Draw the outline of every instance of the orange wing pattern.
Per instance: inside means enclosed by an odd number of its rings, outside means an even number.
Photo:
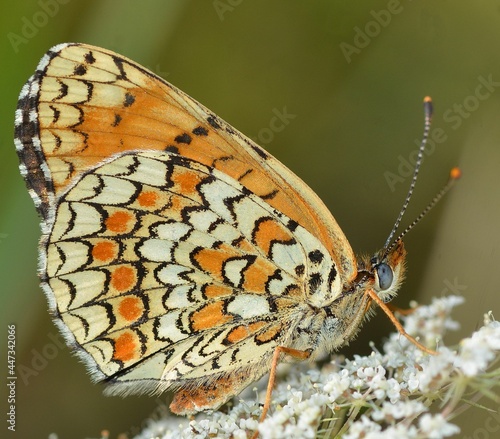
[[[77,355],[85,361],[95,381],[106,381],[109,394],[150,393],[177,390],[171,410],[182,415],[217,407],[268,371],[275,351],[280,345],[312,357],[323,351],[336,349],[354,336],[372,303],[365,291],[379,285],[369,261],[357,261],[342,231],[319,198],[296,176],[272,156],[187,95],[135,63],[112,52],[82,44],[62,44],[49,50],[22,90],[16,112],[16,146],[20,160],[20,169],[43,222],[39,272],[54,320]],[[399,283],[404,251],[400,245],[385,257],[397,280],[388,283],[388,297]]]
[[[299,332],[310,347],[315,346],[317,335],[308,329],[315,313],[309,305],[332,303],[340,286],[340,280],[326,250],[312,235],[220,171],[177,155],[160,152],[135,152],[122,154],[82,175],[58,201],[51,232],[44,241],[42,282],[47,294],[55,303],[56,320],[70,342],[89,366],[95,379],[109,381],[108,393],[155,393],[173,387],[193,388],[210,387],[214,381],[231,380],[233,388],[218,397],[221,403],[264,374],[276,345],[296,345],[295,332]],[[176,403],[177,412],[190,412]]]
[[[80,44],[62,44],[51,49],[41,61],[36,72],[22,90],[16,116],[16,134],[18,151],[25,170],[28,187],[34,191],[35,199],[42,217],[46,220],[51,197],[59,195],[75,176],[117,153],[129,150],[153,150],[171,151],[217,169],[235,179],[266,202],[304,227],[324,244],[339,268],[340,276],[346,281],[352,280],[355,272],[355,258],[345,236],[324,204],[301,180],[268,153],[201,105],[173,86],[134,62],[104,49]]]

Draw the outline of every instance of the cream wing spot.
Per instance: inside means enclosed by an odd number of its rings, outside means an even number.
[[[106,175],[126,176],[128,180],[141,183],[155,187],[168,186],[171,185],[167,178],[169,171],[166,163],[160,160],[153,159],[146,155],[139,156],[135,154],[128,152],[112,162],[104,171],[101,167],[97,172]]]
[[[297,284],[295,279],[283,272],[281,272],[269,280],[267,287],[268,290],[271,295],[276,297],[283,296],[287,290],[291,287],[295,287]]]
[[[29,122],[35,124],[39,122],[39,113],[35,110],[30,110],[29,113]],[[38,150],[40,145],[39,143],[36,145],[37,147]]]
[[[23,119],[23,113],[21,109],[16,109],[15,114],[15,125],[18,126],[22,123]],[[24,149],[24,145],[22,141],[18,138],[14,138],[14,142],[16,149],[18,152],[23,150]]]
[[[62,241],[55,244],[50,245],[47,250],[47,259],[51,266],[58,266],[57,275],[62,275],[79,270],[89,262],[89,246],[81,242],[74,242]]]
[[[81,80],[66,78],[65,79],[50,77],[46,77],[42,83],[42,90],[44,98],[44,102],[51,103],[47,105],[53,105],[53,102],[58,102],[58,105],[82,103],[86,102],[89,94],[89,85]],[[60,89],[68,89],[71,88],[71,93],[64,94],[63,96]]]
[[[145,260],[161,262],[164,261],[166,262],[172,260],[171,253],[175,245],[173,241],[162,239],[148,239],[139,246],[137,250],[139,253]]]
[[[94,83],[91,98],[87,104],[99,107],[103,107],[120,108],[125,100],[125,97],[127,93],[127,85],[116,86],[105,84]]]
[[[110,69],[112,71],[106,71],[106,70],[90,66],[87,67],[84,74],[75,75],[79,78],[89,81],[99,83],[114,83],[116,80],[119,72],[113,64],[106,63],[106,69]],[[51,63],[51,73],[53,76],[74,77],[74,73],[79,66],[82,58],[75,57],[72,59],[57,57]]]
[[[187,267],[192,267],[191,253],[193,249],[191,242],[187,242],[179,241],[176,246],[173,253],[173,261],[180,266]],[[191,280],[191,275],[190,278]]]
[[[138,191],[137,187],[131,182],[123,179],[107,176],[98,177],[90,174],[82,179],[83,185],[79,185],[78,196],[87,201],[95,204],[104,205],[116,205],[129,203],[136,195]],[[89,185],[88,189],[84,186],[87,182]],[[70,193],[68,199],[72,201]],[[105,187],[105,192],[101,189]],[[83,191],[81,195],[79,191]]]
[[[120,365],[113,361],[113,344],[108,340],[104,340],[95,340],[86,344],[85,349],[93,359],[95,359],[96,363],[99,364],[100,371],[107,376],[112,376],[120,371]]]
[[[236,189],[217,179],[212,179],[204,182],[200,189],[201,193],[213,212],[214,212],[226,221],[233,223],[233,214],[229,209],[227,205],[227,200],[241,197],[241,193]]]
[[[269,215],[269,213],[256,203],[255,200],[248,198],[242,198],[237,200],[237,202],[233,204],[234,213],[237,219],[238,226],[244,233],[248,237],[250,237],[253,230],[258,223],[261,218]]]
[[[79,272],[67,274],[62,276],[54,277],[49,281],[51,287],[57,300],[60,311],[66,311],[85,306],[93,301],[103,293],[105,285],[107,281],[107,276],[105,272],[97,270],[88,270]]]
[[[82,177],[78,182],[78,185],[69,190],[65,197],[65,202],[72,202],[83,201],[93,197],[102,190],[103,186],[103,180],[96,175],[88,174]]]
[[[251,319],[256,317],[268,315],[270,311],[269,303],[265,297],[259,295],[247,294],[240,294],[233,299],[227,306],[227,311],[244,319]]]
[[[39,112],[37,116],[40,125],[47,129],[59,129],[63,130],[69,126],[78,124],[81,118],[81,112],[79,109],[66,104],[44,103],[39,103]],[[57,112],[58,116],[56,119],[54,113]]]
[[[58,208],[56,222],[52,230],[51,238],[51,242],[62,240],[68,240],[96,234],[102,229],[103,218],[97,209],[86,204],[80,203],[69,203],[63,202]]]
[[[74,291],[70,288],[73,286],[69,283],[56,277],[52,277],[46,285],[45,283],[45,290],[49,289],[51,296],[56,302],[52,308],[57,309],[58,312],[65,312],[70,305],[73,299],[73,295]]]
[[[157,276],[160,282],[166,285],[180,285],[190,283],[190,280],[185,277],[189,274],[192,270],[184,266],[180,266],[175,264],[167,264],[157,272]]]
[[[216,239],[226,243],[230,243],[242,238],[242,236],[236,227],[233,226],[226,223],[219,223],[210,232],[212,236]]]
[[[233,286],[238,287],[242,285],[244,278],[244,270],[253,262],[247,258],[235,258],[226,261],[223,265],[223,270],[222,274]]]
[[[212,225],[218,221],[220,217],[213,212],[206,209],[199,209],[195,210],[191,210],[187,215],[188,220],[191,225],[196,229],[200,231],[206,232],[210,229]]]
[[[158,237],[158,238],[172,241],[177,242],[186,236],[192,229],[189,225],[183,223],[177,222],[170,222],[168,223],[163,223],[155,227],[155,231]]]
[[[278,242],[272,244],[271,249],[271,259],[280,267],[284,270],[289,273],[295,273],[295,268],[300,265],[304,263],[304,254],[299,244],[285,244]]]
[[[189,336],[189,333],[183,332],[178,324],[181,316],[181,310],[177,311],[171,311],[164,315],[159,318],[156,331],[156,335],[159,339],[171,341],[173,343],[175,343],[185,339]]]
[[[108,312],[104,306],[96,305],[89,305],[87,306],[78,308],[62,315],[63,320],[71,330],[75,337],[78,343],[82,344],[93,341],[107,331],[110,325],[109,315]],[[82,320],[87,323],[84,325],[82,324]]]
[[[193,305],[193,300],[191,294],[193,290],[193,285],[187,284],[189,285],[179,285],[171,289],[171,290],[168,294],[168,296],[164,303],[167,309],[179,309],[188,308]]]

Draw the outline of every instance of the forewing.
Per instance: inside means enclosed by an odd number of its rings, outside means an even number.
[[[343,233],[326,207],[308,186],[272,156],[184,93],[134,62],[107,50],[82,44],[61,44],[51,49],[42,59],[35,73],[23,88],[16,113],[16,145],[21,162],[21,171],[25,177],[29,190],[44,221],[50,221],[50,208],[55,199],[78,175],[117,153],[129,150],[167,150],[212,167],[237,180],[250,191],[306,229],[323,243],[334,261],[343,282],[351,280],[356,274],[354,255]]]

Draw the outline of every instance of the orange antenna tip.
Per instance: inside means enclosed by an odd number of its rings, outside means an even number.
[[[427,95],[424,99],[424,109],[426,117],[430,119],[432,116],[433,112],[433,108],[432,99],[428,96]]]
[[[455,167],[451,169],[450,174],[450,178],[455,179],[453,180],[457,180],[462,177],[462,172],[460,168],[456,167]]]

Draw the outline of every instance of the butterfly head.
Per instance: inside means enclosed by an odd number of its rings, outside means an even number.
[[[404,278],[405,269],[406,251],[404,247],[403,241],[398,241],[394,247],[388,252],[383,249],[373,256],[370,261],[371,266],[371,270],[374,276],[374,283],[373,288],[384,302],[391,300],[397,292]]]
[[[372,257],[361,258],[358,264],[358,288],[365,290],[369,288],[374,290],[379,297],[385,302],[389,302],[396,294],[404,278],[405,269],[406,251],[402,240],[395,243],[388,252],[385,248],[379,251]]]

